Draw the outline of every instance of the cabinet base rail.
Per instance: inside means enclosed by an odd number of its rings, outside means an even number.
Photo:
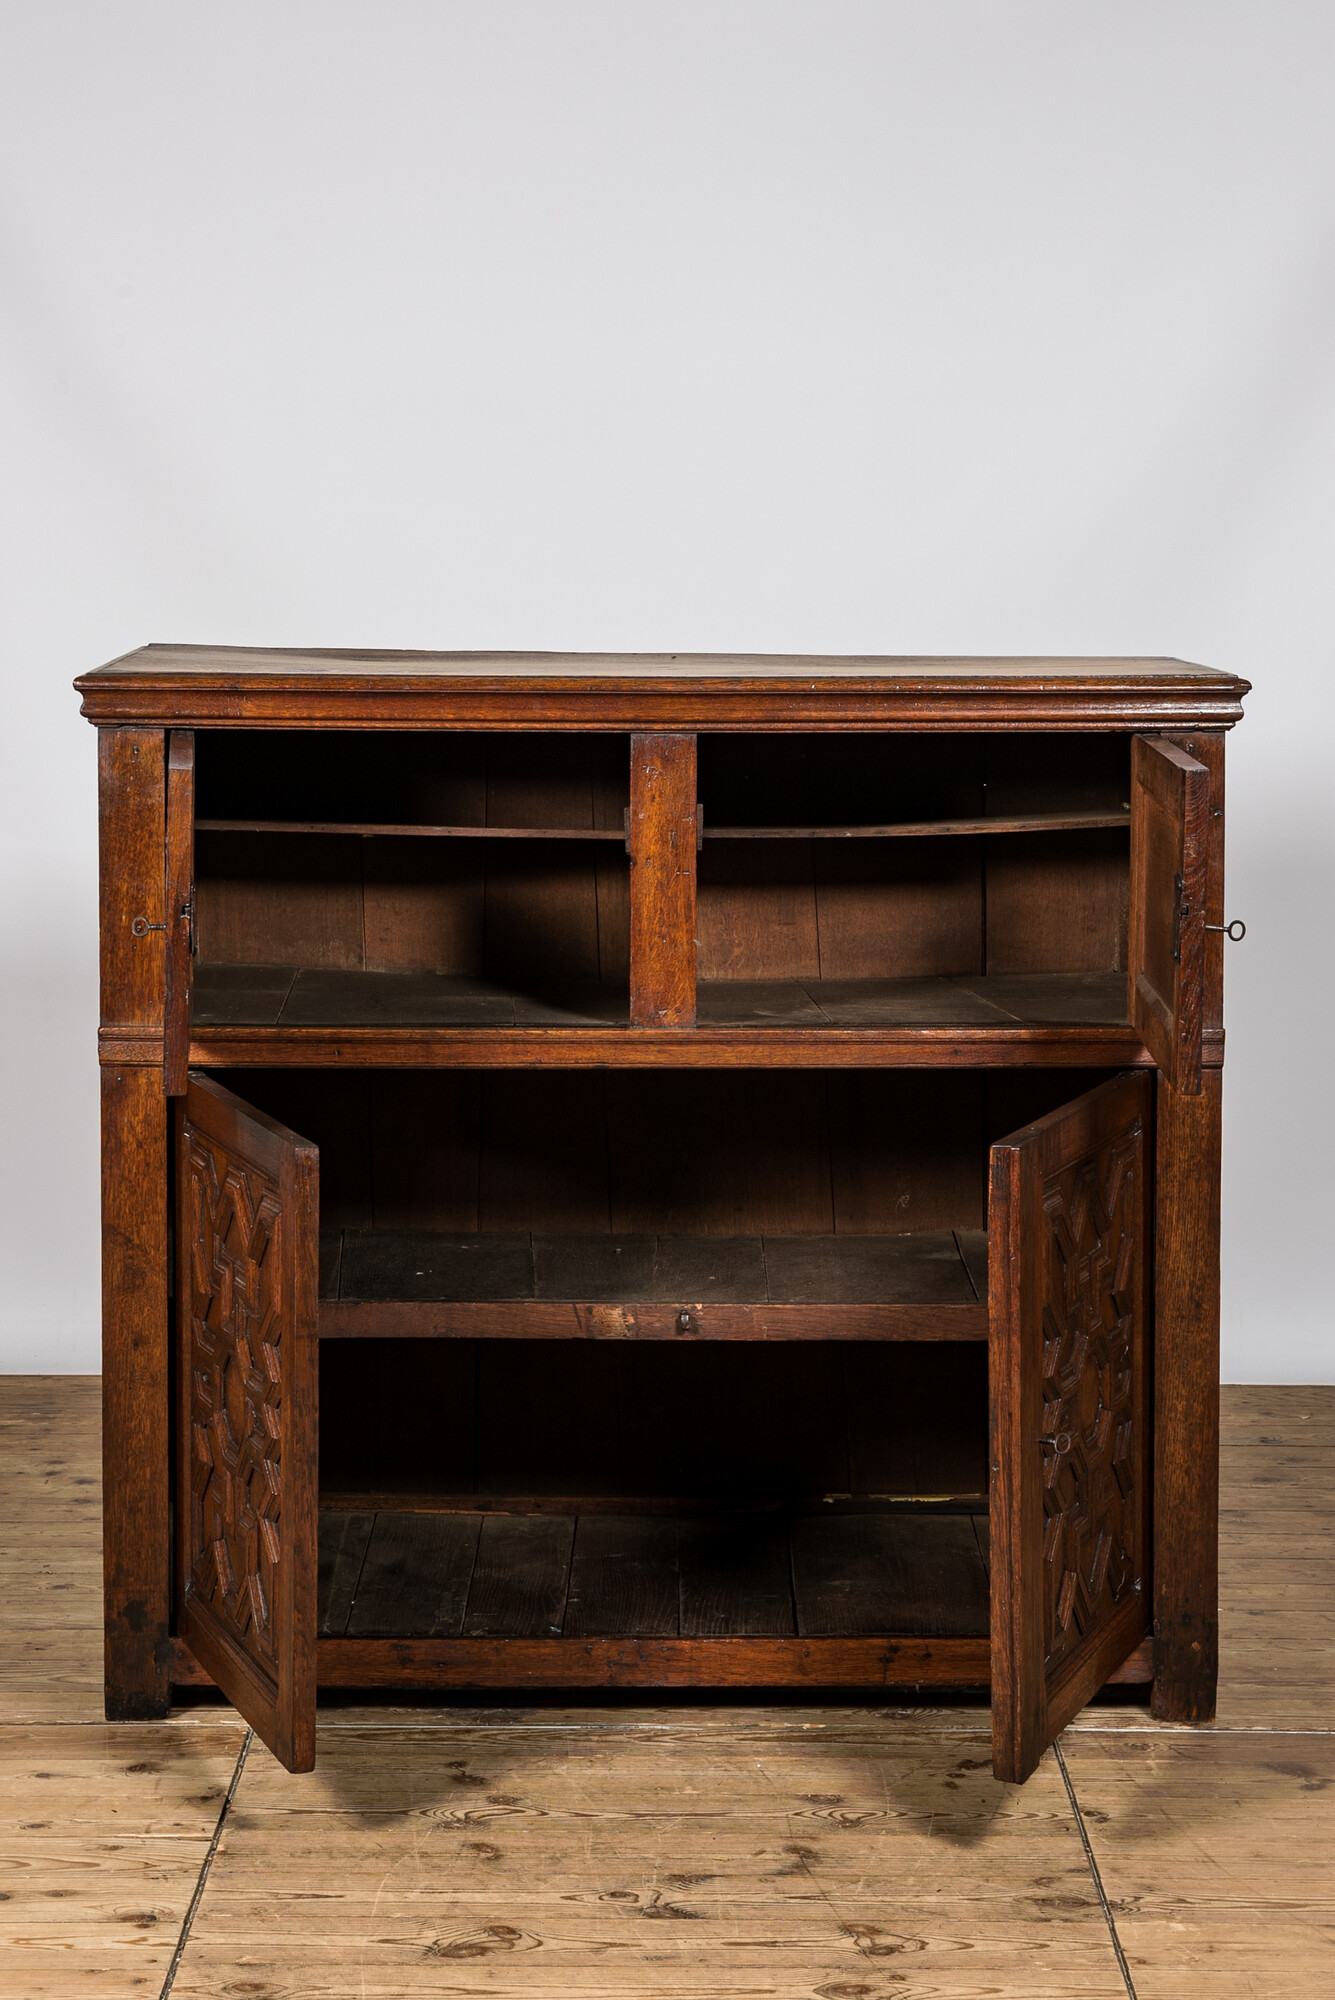
[[[321,1688],[359,1689],[706,1689],[711,1688],[950,1689],[986,1692],[990,1682],[990,1649],[987,1637],[917,1637],[785,1638],[780,1637],[519,1639],[324,1638],[317,1645],[317,1677]],[[172,1640],[168,1679],[177,1687],[206,1688],[215,1684],[182,1639]],[[1152,1642],[1146,1638],[1108,1678],[1106,1685],[1145,1685],[1153,1680]]]

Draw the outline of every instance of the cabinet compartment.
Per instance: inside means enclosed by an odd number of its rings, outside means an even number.
[[[195,896],[197,1025],[241,1021],[300,1026],[407,1019],[510,1023],[517,1004],[538,1022],[548,1017],[540,996],[556,993],[557,1018],[586,992],[595,1020],[610,1008],[624,1018],[629,962],[629,903],[624,821],[629,795],[627,737],[443,733],[378,735],[201,732],[197,737]]]
[[[701,1021],[736,1007],[735,985],[773,984],[772,1005],[809,1010],[845,1025],[1125,1021],[1130,797],[1129,739],[1111,734],[1073,737],[701,737],[700,778],[703,830],[699,888]]]

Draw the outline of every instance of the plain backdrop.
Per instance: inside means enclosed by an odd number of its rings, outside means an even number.
[[[98,1367],[95,800],[93,731],[78,717],[71,676],[148,640],[439,647],[1172,654],[1243,673],[1257,685],[1230,745],[1229,910],[1251,928],[1228,953],[1224,1330],[1226,1380],[1335,1380],[1329,1248],[1335,1225],[1332,586],[1335,573],[1335,9],[1328,0],[629,0],[8,0],[0,6],[0,693],[3,699],[0,1370],[92,1370]]]

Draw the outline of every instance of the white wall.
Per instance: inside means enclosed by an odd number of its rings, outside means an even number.
[[[1252,927],[1230,956],[1224,1374],[1235,1380],[1335,1380],[1325,1240],[1335,1224],[1331,801],[1335,442],[1335,11],[1326,0],[530,0],[8,0],[0,6],[3,813],[2,1369],[79,1370],[97,1367],[94,741],[68,685],[73,674],[148,639],[457,647],[1169,653],[1243,672],[1258,684],[1231,749],[1229,909]]]

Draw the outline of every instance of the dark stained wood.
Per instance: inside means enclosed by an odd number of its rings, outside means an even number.
[[[1199,1723],[1214,1716],[1218,1665],[1219,1269],[1222,1077],[1207,1073],[1199,1096],[1182,1095],[1160,1076],[1156,1097],[1155,1354],[1154,1387],[1154,1713],[1167,1722]]]
[[[1056,813],[929,820],[879,825],[772,826],[703,826],[705,840],[879,839],[965,836],[1086,830],[1092,828],[1130,827],[1129,812],[1064,813]]]
[[[597,1514],[579,1517],[575,1535],[563,1629],[564,1637],[677,1636],[680,1622],[677,1521],[649,1516]]]
[[[290,820],[199,819],[199,831],[244,833],[356,835],[364,839],[385,838],[496,840],[500,839],[623,842],[625,834],[619,829],[564,827],[505,827],[486,825],[435,826],[404,823],[375,824],[349,821],[322,822]]]
[[[563,1069],[684,1069],[787,1072],[793,1068],[998,1069],[1041,1066],[1109,1068],[1155,1065],[1137,1030],[1128,1025],[1014,1027],[1003,1022],[981,1026],[778,1028],[698,1027],[690,1033],[576,1025],[565,1030],[558,1045]],[[192,1067],[364,1068],[551,1069],[555,1052],[549,1028],[267,1028],[204,1028],[191,1038]],[[104,1033],[98,1046],[102,1061],[126,1059],[127,1043]],[[1222,1033],[1203,1041],[1203,1065],[1217,1068],[1223,1061]]]
[[[978,1297],[953,1231],[945,1229],[900,1235],[773,1235],[766,1237],[664,1237],[600,1234],[532,1235],[528,1233],[458,1234],[381,1230],[343,1232],[336,1267],[332,1248],[323,1264],[322,1304],[339,1301],[550,1302],[677,1304],[733,1303],[970,1305]]]
[[[232,1702],[288,1770],[310,1770],[315,1756],[315,1648],[317,1633],[319,1159],[316,1148],[211,1080],[191,1075],[185,1096],[177,1100],[177,1629]]]
[[[1124,972],[1126,964],[1129,800],[1127,739],[1104,731],[1073,739],[1027,732],[986,745],[986,815],[1004,823],[1033,811],[1115,817],[1117,826],[989,839],[986,845],[986,971],[990,974]],[[1123,1016],[1120,1003],[1112,1018]]]
[[[168,1132],[160,1069],[163,1044],[163,929],[138,933],[137,920],[164,925],[165,740],[161,729],[110,728],[99,729],[100,1018],[102,1166],[101,1189],[103,1337],[102,1342],[103,1450],[105,1492],[115,1498],[103,1514],[105,1703],[109,1720],[147,1719],[165,1714],[169,1693],[162,1657],[170,1621],[168,1333]]]
[[[290,966],[216,964],[198,966],[192,992],[191,1021],[194,1034],[216,1028],[277,1025],[299,969]]]
[[[900,1236],[772,1236],[765,1239],[765,1256],[771,1300],[840,1305],[918,1302],[940,1306],[970,1307],[976,1299],[952,1232],[941,1229]]]
[[[1114,1079],[992,1147],[990,1224],[990,1531],[993,1757],[997,1777],[1019,1783],[1036,1767],[1045,1747],[1144,1636],[1150,1621],[1149,1401],[1153,1178],[1153,1097],[1148,1079],[1132,1074]]]
[[[577,1639],[554,1637],[542,1639],[516,1637],[430,1641],[421,1639],[370,1640],[328,1639],[319,1641],[320,1685],[377,1688],[583,1688],[888,1689],[986,1689],[989,1647],[985,1638],[590,1637]]]
[[[1178,748],[1206,767],[1209,774],[1209,814],[1206,847],[1205,935],[1203,949],[1202,1023],[1205,1040],[1223,1028],[1223,977],[1226,940],[1222,932],[1228,913],[1225,902],[1225,732],[1207,729],[1171,739]]]
[[[683,1308],[673,1304],[563,1302],[559,1301],[435,1301],[329,1300],[320,1305],[321,1340],[522,1340],[529,1341],[732,1342],[889,1341],[981,1343],[987,1341],[987,1308],[970,1297],[965,1301],[942,1304],[908,1301],[864,1305],[710,1303]]]
[[[357,1640],[329,1638],[318,1642],[319,1685],[342,1688],[567,1688],[698,1687],[919,1690],[933,1688],[987,1692],[988,1644],[983,1638],[822,1639],[682,1637],[677,1639]],[[173,1686],[212,1686],[210,1677],[180,1640],[170,1641],[166,1659]],[[1109,1675],[1108,1686],[1145,1684],[1151,1677],[1148,1641]]]
[[[693,735],[636,734],[631,737],[631,772],[628,835],[631,869],[630,898],[630,1020],[635,1026],[675,1029],[694,1027],[696,1015],[696,743]]]
[[[169,733],[166,784],[166,833],[164,915],[164,954],[165,962],[163,1090],[169,1097],[185,1094],[191,1019],[191,997],[194,939],[194,732],[174,730]]]
[[[795,1520],[792,1526],[792,1579],[798,1631],[804,1637],[854,1637],[885,1633],[959,1637],[980,1636],[988,1631],[988,1582],[969,1515],[841,1515]]]
[[[1196,1095],[1201,1085],[1210,786],[1208,768],[1167,739],[1135,737],[1132,744],[1131,924],[1128,966],[1128,1013],[1162,1072],[1179,1092]]]
[[[742,1031],[751,1031],[751,1046],[763,1050],[771,1033],[807,1032],[785,1046],[857,1046],[829,1029],[862,1029],[865,1046],[877,1046],[866,1031],[996,1029],[1003,1047],[1020,1027],[1066,1025],[1121,1029],[1120,1044],[1130,1054],[1139,1044],[1127,1027],[1125,978],[1117,972],[832,980],[726,980],[703,982],[698,989],[698,1027],[691,1039],[704,1051],[735,1047]],[[347,1029],[377,1059],[366,1030],[553,1027],[621,1029],[606,1054],[633,1052],[638,1032],[630,1028],[626,990],[615,983],[590,981],[524,988],[474,975],[204,963],[196,969],[196,1030],[212,1028],[216,1044],[226,1046],[226,1031],[256,1027]],[[277,1042],[299,1052],[302,1038],[284,1033]],[[497,1047],[498,1055],[525,1044],[522,1034]],[[975,1032],[968,1039],[982,1050],[989,1044]],[[719,1061],[718,1055],[701,1054],[696,1061]],[[418,1054],[421,1038],[405,1045]]]
[[[102,1345],[103,1479],[108,1502],[103,1511],[106,1715],[110,1721],[147,1720],[165,1715],[170,1698],[162,1657],[169,1630],[170,1598],[168,1327],[168,1149],[167,1112],[159,1069],[145,1065],[101,1070],[103,1341]]]
[[[318,1633],[320,1637],[341,1636],[345,1633],[376,1517],[373,1512],[320,1510],[318,1529]]]
[[[954,1232],[947,1230],[900,1236],[772,1236],[765,1238],[666,1238],[595,1235],[546,1236],[348,1230],[324,1256],[319,1330],[322,1339],[755,1340],[985,1340],[987,1314]],[[976,1240],[971,1251],[985,1291],[985,1256]]]
[[[1127,776],[1136,732],[1208,780],[1198,915],[1222,922],[1222,742],[1246,683],[1171,662],[325,655],[154,648],[81,683],[103,728],[103,1060],[107,1081],[108,1713],[159,1713],[169,1681],[203,1685],[211,1663],[267,1718],[284,1700],[245,1657],[260,1630],[305,1633],[305,1678],[372,1686],[979,1687],[991,1671],[975,1610],[992,1547],[969,1503],[987,1480],[987,1141],[1079,1096],[1082,1072],[1165,1069],[1165,1049],[1125,997],[1146,944],[1127,940],[1132,878],[1165,873]],[[173,1638],[166,1605],[168,1133],[140,1091],[177,1087],[187,1055],[321,1151],[322,1447],[316,1468],[312,1375],[304,1449],[282,1453],[277,1545],[253,1422],[255,1527],[212,1541],[251,1591],[252,1624],[223,1646],[188,1602]],[[1213,1418],[1222,939],[1202,932],[1198,971],[1169,997],[1170,1077],[1194,1087],[1193,993],[1206,1090],[1160,1108],[1155,1570],[1144,1549],[1148,1403],[1134,1350],[1129,1459],[1115,1440],[1100,1491],[1143,1584],[1084,1619],[1064,1622],[1065,1573],[1039,1571],[1047,1640],[1039,1694],[1024,1711],[1025,1664],[994,1619],[1000,1769],[1013,1776],[1098,1678],[1147,1678],[1146,1601],[1155,1592],[1161,1713],[1182,1720],[1210,1712],[1215,1653]],[[312,1522],[315,1476],[359,1518],[322,1551],[324,1638],[315,1638],[315,1531],[297,1565],[304,1605],[286,1606],[289,1501]],[[184,747],[195,731],[198,984],[191,1000],[169,926],[190,899]],[[1035,1567],[999,1535],[990,1588],[1031,1632]],[[1148,1251],[1139,1228],[1128,1275],[1084,1254],[1076,1283],[1143,1308]],[[830,1630],[797,1636],[789,1526],[815,1562]],[[234,1426],[268,1394],[249,1333],[222,1400]],[[184,1396],[207,1395],[211,1302],[178,1326],[202,1365],[177,1370]],[[220,1440],[186,1408],[172,1478],[203,1470]],[[1073,1241],[1095,1226],[1061,1170],[1043,1196]],[[266,1264],[224,1250],[234,1320]],[[1092,1369],[1081,1393],[1126,1403],[1124,1372]],[[179,1268],[178,1292],[212,1287],[213,1250]],[[296,1233],[314,1320],[315,1216]],[[1041,1295],[1031,1255],[1007,1266],[1023,1303]],[[290,1762],[312,1710],[304,1693],[287,1718]],[[912,1535],[964,1565],[907,1559]],[[1095,1349],[1112,1335],[1102,1303],[1084,1331]],[[1049,1542],[1080,1542],[1074,1502]],[[518,1273],[474,1275],[510,1248]],[[1134,1199],[1149,1200],[1143,1128]],[[1071,1302],[1049,1286],[1053,1325]]]
[[[361,970],[364,962],[363,895],[363,843],[353,837],[296,836],[280,840],[258,835],[223,835],[197,832],[195,843],[195,892],[198,959],[204,964],[291,964],[318,970]]]
[[[163,841],[166,809],[165,738],[161,729],[105,728],[99,730],[100,1016],[104,1060],[110,1038],[118,1044],[115,1062],[161,1063],[163,1040],[165,936]]]
[[[377,1513],[345,1627],[349,1637],[377,1637],[411,1633],[427,1638],[460,1636],[477,1553],[482,1518],[479,1514]]]
[[[483,1516],[462,1635],[473,1640],[527,1636],[539,1631],[559,1636],[564,1615],[575,1521],[557,1516],[510,1516],[491,1514]]]
[[[893,658],[866,656],[436,654],[375,651],[303,652],[221,647],[147,646],[76,680],[85,715],[98,722],[377,728],[514,728],[517,709],[531,728],[697,731],[711,729],[844,730],[1187,729],[1232,725],[1250,684],[1236,677],[1174,660]]]
[[[738,1514],[730,1517],[679,1520],[677,1557],[680,1595],[680,1632],[683,1637],[756,1636],[789,1636],[796,1632],[792,1593],[789,1524],[770,1515]]]

